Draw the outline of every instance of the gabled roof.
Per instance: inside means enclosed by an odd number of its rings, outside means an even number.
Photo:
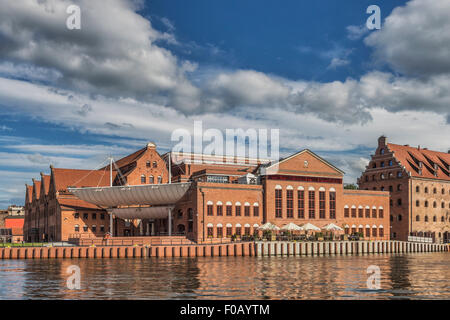
[[[31,185],[26,185],[26,200],[25,198],[26,203],[30,203],[32,202],[32,198],[33,186]]]
[[[109,186],[110,184],[110,173],[106,170],[90,170],[70,169],[52,168],[52,173],[56,191],[66,190],[70,187],[86,187]],[[117,173],[113,172],[113,181]]]
[[[49,175],[47,175],[41,174],[41,187],[43,184],[45,191],[44,189],[45,195],[49,195],[48,194],[50,183],[51,176]]]
[[[304,153],[307,153],[314,157],[318,160],[335,170],[344,175],[345,173],[341,170],[330,163],[310,150],[308,149],[304,149],[286,158],[281,159],[278,161],[273,162],[268,165],[265,166],[261,166],[262,169],[265,169],[266,173],[272,166],[278,165]]]
[[[116,161],[115,162],[116,166],[119,168],[121,168],[130,164],[134,162],[138,159],[144,154],[148,147],[145,147],[135,152]],[[106,166],[101,169],[105,169],[109,170],[109,165]],[[114,166],[113,165],[113,170],[116,170]]]
[[[33,193],[35,194],[36,200],[39,200],[40,196],[41,181],[39,180],[33,180]]]
[[[394,153],[394,156],[407,171],[414,177],[445,180],[450,180],[449,172],[450,158],[450,154],[442,152],[423,149],[419,148],[388,143],[387,145],[388,149]],[[419,162],[422,162],[422,175],[419,171]],[[435,171],[434,165],[437,164],[436,177],[434,173]]]

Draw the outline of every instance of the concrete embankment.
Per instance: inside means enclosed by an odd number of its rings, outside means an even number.
[[[0,259],[43,259],[66,258],[130,258],[153,257],[210,257],[233,256],[278,256],[283,255],[287,256],[314,255],[343,255],[360,254],[393,253],[434,252],[448,252],[450,245],[444,244],[417,243],[396,241],[362,241],[308,242],[286,242],[280,241],[266,242],[250,242],[219,244],[197,245],[151,246],[110,246],[88,247],[22,247],[0,248]]]

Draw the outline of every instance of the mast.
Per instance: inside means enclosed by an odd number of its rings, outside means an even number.
[[[112,187],[113,186],[112,173],[113,158],[111,154],[110,159],[110,187]],[[113,214],[111,210],[110,212],[110,232],[111,238],[113,235]]]

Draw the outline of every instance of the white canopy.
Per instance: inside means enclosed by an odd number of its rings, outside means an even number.
[[[267,223],[263,225],[260,227],[258,228],[261,230],[279,230],[281,229],[277,226],[269,222],[267,222]]]
[[[141,208],[137,207],[119,208],[109,209],[108,212],[112,213],[117,217],[123,219],[158,219],[167,218],[169,209],[173,209],[173,206],[159,206],[157,207],[147,207]]]
[[[165,205],[174,204],[182,198],[190,187],[191,183],[173,183],[171,184],[157,184],[147,185],[125,186],[101,187],[73,188],[69,188],[69,191],[73,193],[80,199],[99,206],[104,207],[129,206],[136,205]]]
[[[314,231],[321,231],[321,229],[314,225],[310,223],[307,223],[303,225],[302,228],[307,231],[311,230]]]
[[[342,231],[344,230],[340,227],[332,223],[330,223],[321,228],[328,231]]]
[[[281,228],[281,230],[288,231],[299,231],[303,230],[303,228],[291,222],[292,223],[289,223],[285,225]]]

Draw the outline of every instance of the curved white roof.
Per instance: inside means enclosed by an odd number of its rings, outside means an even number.
[[[185,194],[191,185],[190,181],[189,183],[180,183],[164,184],[148,185],[126,186],[100,187],[76,188],[69,188],[70,193],[71,192],[80,199],[99,206],[104,207],[129,206],[134,205],[165,205],[174,204],[180,200]]]
[[[117,208],[109,209],[108,212],[112,213],[117,217],[123,219],[154,219],[167,218],[169,209],[173,209],[173,206],[160,206],[156,207],[147,207],[141,208],[137,207],[121,208]]]

